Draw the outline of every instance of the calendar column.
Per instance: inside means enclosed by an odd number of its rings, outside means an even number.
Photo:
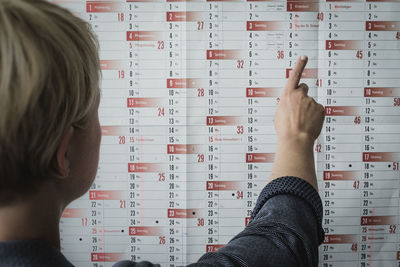
[[[320,6],[319,18],[321,29],[320,28],[319,51],[320,78],[319,100],[325,107],[325,123],[321,135],[323,142],[322,151],[318,158],[318,173],[324,210],[323,227],[325,231],[326,237],[320,251],[322,266],[359,266],[360,262],[360,239],[359,241],[361,211],[362,167],[362,130],[363,100],[362,94],[363,88],[363,17],[364,3],[353,1],[340,2],[334,1],[327,1]]]
[[[186,161],[187,165],[187,208],[192,211],[192,216],[187,220],[186,229],[187,242],[185,246],[186,263],[196,262],[206,251],[206,247],[208,236],[218,234],[212,230],[212,220],[207,219],[209,212],[215,208],[214,201],[208,199],[207,192],[213,189],[208,180],[213,180],[213,172],[209,171],[210,166],[218,160],[213,154],[213,147],[208,145],[208,129],[205,123],[208,111],[207,102],[207,87],[208,69],[207,62],[205,58],[205,45],[208,39],[207,30],[210,26],[207,22],[208,16],[206,5],[208,4],[204,1],[186,1],[186,10],[182,15],[182,20],[186,20],[185,37],[186,72],[189,77],[188,88],[186,88],[187,111],[186,116],[187,120],[186,131],[188,156]]]
[[[167,151],[165,145],[165,138],[167,130],[167,120],[166,111],[168,104],[165,79],[166,71],[162,63],[165,61],[166,54],[164,45],[165,41],[165,21],[164,4],[156,1],[126,1],[125,9],[127,56],[129,60],[129,69],[127,86],[128,92],[127,106],[130,114],[130,139],[128,171],[129,171],[129,204],[128,208],[129,226],[130,259],[134,261],[150,260],[164,264],[168,263],[167,241],[168,205],[169,193],[166,178],[168,167]],[[154,251],[159,251],[155,255]]]
[[[212,47],[208,47],[205,54],[210,66],[209,76],[213,78],[213,83],[210,87],[209,92],[213,103],[209,103],[208,118],[207,124],[214,127],[214,140],[218,147],[213,156],[215,158],[214,173],[218,174],[218,180],[212,183],[215,197],[218,197],[218,212],[215,216],[218,220],[217,231],[219,242],[213,247],[216,248],[227,243],[232,237],[232,233],[236,233],[242,230],[245,224],[244,218],[245,214],[244,208],[246,195],[246,184],[243,180],[246,174],[244,170],[245,164],[244,142],[246,141],[244,135],[246,121],[245,116],[245,100],[243,99],[245,83],[243,81],[247,76],[247,72],[244,66],[246,61],[245,44],[241,39],[245,32],[245,15],[244,10],[246,5],[244,1],[208,1],[210,10],[219,11],[214,13],[214,21],[209,24],[213,34],[214,38],[209,41]]]
[[[224,124],[220,122],[216,123],[215,110],[219,104],[218,96],[216,93],[219,83],[219,73],[220,67],[218,62],[214,57],[214,53],[210,50],[218,49],[222,49],[221,26],[222,3],[218,1],[206,1],[206,8],[205,28],[206,34],[202,49],[202,57],[206,64],[206,71],[204,74],[204,90],[206,100],[204,108],[205,115],[202,119],[203,123],[206,127],[207,137],[206,143],[208,147],[206,155],[207,163],[205,172],[206,178],[207,202],[206,217],[207,221],[206,230],[206,241],[204,249],[208,252],[215,251],[224,244],[220,237],[219,230],[221,222],[220,217],[220,191],[215,186],[220,182],[221,178],[220,162],[219,155],[222,148],[221,139],[221,131]]]
[[[363,245],[361,253],[361,266],[395,266],[394,261],[399,261],[399,239],[398,235],[399,217],[399,172],[398,163],[400,159],[399,149],[400,147],[399,130],[400,113],[398,107],[399,93],[397,88],[400,80],[400,55],[399,51],[400,15],[400,3],[389,1],[385,2],[375,1],[366,1],[365,6],[365,28],[364,97],[365,104],[364,113],[364,121],[363,173],[364,177],[363,188],[363,212],[361,220]]]
[[[96,179],[89,192],[91,220],[91,252],[89,256],[93,266],[111,266],[113,262],[128,256],[119,248],[118,243],[127,244],[128,224],[126,219],[128,195],[127,182],[127,165],[129,161],[129,155],[116,152],[116,150],[127,151],[129,118],[128,111],[126,107],[125,74],[127,70],[124,51],[120,51],[119,47],[125,47],[124,7],[121,2],[100,2],[86,1],[87,20],[92,24],[101,45],[107,40],[112,45],[104,46],[100,56],[100,64],[103,76],[103,80],[101,84],[102,94],[99,109],[100,124],[102,125],[102,147],[99,162],[99,168]],[[120,242],[109,242],[116,237],[121,238]],[[109,28],[114,28],[113,34],[108,36]],[[108,98],[113,95],[113,99]]]
[[[246,21],[246,54],[245,68],[247,72],[247,78],[245,86],[246,104],[246,117],[245,134],[247,134],[245,151],[246,171],[246,190],[245,223],[247,224],[249,220],[254,206],[260,192],[268,180],[272,167],[277,140],[273,122],[276,106],[278,104],[285,82],[286,69],[285,60],[288,54],[285,50],[285,36],[287,28],[285,22],[286,10],[286,2],[278,1],[247,1],[248,12],[245,17]]]
[[[193,86],[194,80],[189,77],[186,68],[187,55],[186,52],[186,24],[188,20],[185,1],[167,1],[165,5],[165,11],[164,15],[167,26],[167,37],[166,41],[167,57],[167,73],[166,86],[167,86],[169,106],[168,111],[168,160],[169,166],[167,175],[168,179],[169,202],[168,215],[169,224],[168,229],[169,266],[180,266],[186,264],[187,229],[190,222],[199,216],[197,209],[190,209],[187,201],[188,197],[187,192],[187,175],[195,153],[188,143],[187,132],[187,107],[186,102],[187,90]]]

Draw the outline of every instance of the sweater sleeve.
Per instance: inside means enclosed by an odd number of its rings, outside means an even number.
[[[260,194],[248,225],[244,230],[237,235],[226,245],[215,252],[207,253],[202,256],[197,263],[188,265],[192,267],[197,266],[290,266],[318,266],[318,246],[322,243],[324,236],[322,225],[322,203],[317,191],[308,183],[302,179],[294,177],[281,177],[267,184]]]
[[[322,243],[324,236],[322,228],[322,203],[317,191],[308,183],[302,179],[295,177],[288,176],[279,178],[267,184],[260,193],[249,223],[245,229],[234,237],[223,247],[214,252],[205,253],[196,263],[187,265],[191,267],[210,266],[288,266],[318,266],[318,246]],[[114,267],[137,267],[160,266],[145,262],[136,263],[126,261],[117,263]]]

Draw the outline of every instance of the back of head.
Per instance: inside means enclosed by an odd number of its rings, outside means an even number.
[[[71,125],[83,128],[87,122],[89,110],[98,91],[99,71],[98,44],[88,24],[65,9],[45,1],[37,0],[0,0],[0,206],[8,203],[35,191],[42,181],[58,175],[54,155],[66,129]]]

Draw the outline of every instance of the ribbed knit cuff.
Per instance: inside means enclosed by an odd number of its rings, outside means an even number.
[[[315,214],[317,219],[319,242],[320,244],[324,239],[324,232],[322,228],[322,221],[323,213],[322,202],[320,197],[318,193],[311,184],[300,178],[292,176],[286,176],[274,180],[267,184],[261,192],[258,198],[257,203],[253,211],[251,217],[252,221],[256,215],[267,201],[269,199],[277,195],[284,194],[289,194],[297,196],[302,198],[309,203],[313,210]]]

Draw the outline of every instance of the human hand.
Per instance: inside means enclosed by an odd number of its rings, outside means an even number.
[[[277,149],[275,155],[274,164],[269,181],[286,176],[293,176],[301,178],[308,182],[318,191],[318,185],[316,177],[314,162],[313,145],[315,140],[321,132],[324,119],[324,107],[316,102],[315,100],[307,95],[308,91],[308,87],[305,83],[299,84],[303,71],[307,62],[307,57],[304,56],[297,61],[291,73],[277,107],[274,123],[278,138]]]
[[[307,57],[302,55],[298,60],[290,75],[276,110],[274,123],[278,138],[281,141],[285,140],[297,142],[302,142],[308,144],[313,144],[315,140],[319,135],[321,131],[324,119],[324,107],[316,102],[313,98],[308,96],[308,86],[303,83],[299,84],[303,71],[307,63]]]

